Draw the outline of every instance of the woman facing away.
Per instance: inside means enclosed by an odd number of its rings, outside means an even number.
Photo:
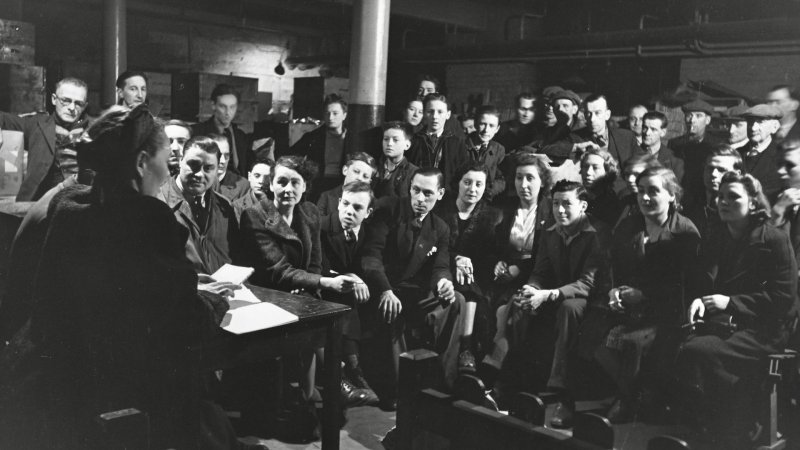
[[[199,350],[204,341],[214,335],[228,306],[223,296],[230,295],[232,286],[223,283],[201,284],[184,252],[186,236],[167,205],[155,197],[168,176],[169,142],[160,123],[142,106],[132,109],[111,107],[88,129],[78,149],[79,166],[95,171],[93,186],[77,185],[64,189],[50,203],[51,221],[38,270],[33,312],[28,333],[14,341],[6,351],[14,365],[4,365],[2,426],[7,431],[0,434],[2,448],[102,448],[108,444],[97,442],[98,428],[94,418],[102,413],[133,407],[149,415],[149,443],[156,448],[235,448],[239,446],[223,413],[202,400]]]

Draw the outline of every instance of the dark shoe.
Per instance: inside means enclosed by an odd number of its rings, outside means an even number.
[[[362,371],[359,366],[354,369],[344,368],[344,374],[345,378],[349,381],[356,387],[360,389],[365,389],[372,390],[364,376]]]
[[[556,405],[550,424],[553,428],[557,428],[561,429],[570,428],[573,426],[573,422],[575,410],[574,402],[568,401],[559,401]]]
[[[474,374],[476,371],[476,365],[475,358],[469,350],[465,350],[458,355],[458,361],[457,365],[458,369],[458,373],[465,373]]]
[[[630,402],[618,398],[614,403],[609,410],[606,416],[610,423],[615,424],[629,423],[634,421],[636,414],[636,406]]]
[[[380,398],[378,405],[381,410],[389,412],[393,412],[397,410],[397,398],[384,396]]]
[[[343,406],[348,407],[366,405],[369,400],[369,395],[365,390],[357,388],[346,379],[342,379],[341,384],[341,395]],[[371,394],[375,395],[374,392]]]

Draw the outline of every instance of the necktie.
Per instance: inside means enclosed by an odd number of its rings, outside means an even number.
[[[232,128],[229,127],[223,130],[223,133],[229,143],[230,151],[230,166],[236,170],[238,170],[239,161],[238,160],[238,155],[236,149],[236,144],[235,140],[233,136]]]
[[[596,136],[595,138],[595,142],[599,147],[603,148],[607,147],[607,143],[605,138],[602,136]]]
[[[357,237],[355,233],[352,229],[349,229],[345,231],[345,236],[346,242],[351,243],[356,242],[357,238]]]
[[[206,213],[205,208],[202,203],[202,196],[197,196],[192,200],[191,204],[192,208],[191,207],[196,222],[201,229],[203,229],[205,225]]]
[[[415,216],[415,217],[411,222],[411,228],[417,231],[420,230],[422,226],[422,222],[423,218],[419,216]]]

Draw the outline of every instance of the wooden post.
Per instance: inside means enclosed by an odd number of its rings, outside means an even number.
[[[323,403],[322,449],[327,450],[338,450],[340,429],[338,419],[341,407],[340,402],[341,370],[340,362],[342,358],[341,351],[341,343],[342,325],[341,320],[338,316],[329,327],[327,332],[324,363],[325,371],[324,389],[326,394]]]
[[[423,349],[416,349],[400,355],[398,398],[398,406],[396,423],[398,435],[398,448],[406,450],[412,449],[415,433],[416,408],[417,396],[421,390],[435,385],[438,366],[438,356],[435,352]]]

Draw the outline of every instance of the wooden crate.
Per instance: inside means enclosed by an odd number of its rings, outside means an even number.
[[[4,63],[33,65],[35,58],[35,28],[33,24],[19,21],[0,19],[0,63]]]
[[[182,73],[172,75],[171,117],[188,121],[200,121],[207,120],[212,115],[212,106],[210,100],[211,93],[217,84],[225,83],[236,87],[240,93],[238,112],[234,122],[246,131],[252,131],[253,125],[257,118],[258,104],[257,94],[258,90],[258,79],[203,73]]]
[[[172,75],[168,73],[145,71],[148,78],[147,100],[150,111],[155,115],[162,118],[171,118],[171,107]]]
[[[14,64],[0,64],[0,111],[16,113],[26,113],[45,110],[46,92],[46,80],[44,67]]]

